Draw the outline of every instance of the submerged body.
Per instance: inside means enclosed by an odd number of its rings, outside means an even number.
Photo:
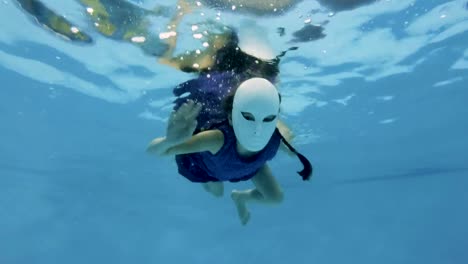
[[[236,31],[224,26],[225,33],[213,37],[210,48],[201,52],[186,53],[181,57],[174,55],[178,35],[166,40],[169,48],[158,61],[186,72],[197,73],[197,77],[177,86],[173,91],[176,97],[174,110],[169,119],[166,136],[154,139],[147,148],[149,152],[165,156],[174,156],[177,163],[179,173],[192,182],[202,183],[204,189],[218,198],[224,194],[224,181],[234,182],[251,180],[256,188],[239,191],[234,189],[231,194],[241,222],[244,226],[251,218],[246,203],[253,202],[279,204],[283,199],[283,192],[268,166],[267,162],[273,159],[277,152],[281,149],[298,156],[305,169],[299,173],[306,181],[312,172],[310,164],[303,156],[296,152],[288,142],[292,137],[292,133],[279,119],[281,97],[275,85],[279,71],[279,59],[286,51],[275,57],[267,60],[258,58],[240,48]],[[183,14],[191,11],[189,5],[184,1],[178,1],[182,12],[173,18],[168,28],[175,30],[181,21]]]
[[[241,223],[246,224],[251,217],[246,205],[249,202],[256,202],[278,204],[283,200],[283,193],[277,181],[273,176],[266,162],[274,158],[282,142],[288,146],[289,150],[300,156],[286,141],[277,127],[280,98],[275,86],[267,80],[262,78],[252,78],[241,83],[236,89],[232,97],[223,98],[225,103],[232,99],[232,108],[226,109],[226,119],[220,123],[214,123],[206,130],[199,129],[205,124],[198,124],[197,119],[205,120],[199,115],[203,108],[216,113],[211,104],[206,105],[187,99],[171,114],[165,137],[157,138],[150,143],[147,151],[165,156],[175,156],[178,167],[179,173],[192,182],[200,182],[205,190],[218,197],[224,194],[224,181],[236,182],[250,180],[254,183],[255,188],[242,191],[233,190],[231,196],[236,206]],[[307,180],[311,173],[310,163],[305,165],[305,170],[299,174]]]

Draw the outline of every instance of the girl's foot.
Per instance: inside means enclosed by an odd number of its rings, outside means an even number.
[[[247,208],[246,205],[245,201],[242,197],[244,192],[236,190],[232,190],[231,197],[235,204],[237,209],[238,215],[242,225],[246,225],[248,222],[250,218],[250,213]]]

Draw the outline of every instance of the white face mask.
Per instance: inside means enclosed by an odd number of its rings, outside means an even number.
[[[275,86],[267,80],[262,78],[253,78],[244,82],[238,87],[234,96],[232,115],[232,123],[235,135],[242,147],[249,151],[261,151],[268,143],[275,130],[278,119],[279,109],[279,95]]]

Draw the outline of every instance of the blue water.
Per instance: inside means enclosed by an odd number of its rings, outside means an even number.
[[[71,43],[42,28],[11,0],[2,0],[0,4],[0,188],[0,264],[55,263],[335,263],[425,263],[468,263],[468,53],[468,12],[465,1],[384,1],[328,16],[329,9],[317,14],[317,21],[328,19],[325,29],[326,37],[316,41],[297,43],[298,51],[288,53],[281,64],[282,117],[296,133],[295,146],[312,161],[315,169],[313,179],[305,184],[296,173],[301,168],[298,160],[281,153],[270,164],[285,193],[285,200],[281,205],[270,207],[251,205],[252,218],[246,227],[241,226],[229,195],[231,189],[248,188],[252,183],[226,184],[226,196],[217,200],[177,174],[175,162],[170,158],[158,158],[144,153],[150,139],[164,134],[173,85],[193,77],[161,65],[131,44],[107,39],[94,32],[95,44],[88,46]],[[272,46],[278,50],[291,45],[286,38],[274,34],[277,26],[286,26],[288,35],[302,27],[309,11],[319,5],[313,1],[305,1],[283,15],[257,18],[260,25],[270,29]],[[86,27],[82,8],[73,1],[66,0],[56,9]],[[237,25],[247,16],[240,11],[225,13],[224,23]],[[158,1],[137,1],[145,6]],[[190,19],[202,19],[195,12]],[[55,1],[44,1],[52,7]]]

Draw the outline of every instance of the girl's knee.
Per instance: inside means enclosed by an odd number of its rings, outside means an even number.
[[[284,194],[281,190],[277,190],[279,191],[272,192],[265,195],[264,193],[264,198],[270,202],[273,203],[278,204],[283,202],[284,198]]]
[[[282,203],[284,199],[284,193],[281,191],[279,191],[279,192],[275,194],[275,199],[273,200],[277,203]]]
[[[224,194],[224,184],[221,182],[213,182],[213,194],[217,197],[222,197]]]
[[[224,194],[224,186],[222,182],[206,182],[208,183],[203,183],[202,185],[206,191],[210,193],[216,197],[222,197]]]

